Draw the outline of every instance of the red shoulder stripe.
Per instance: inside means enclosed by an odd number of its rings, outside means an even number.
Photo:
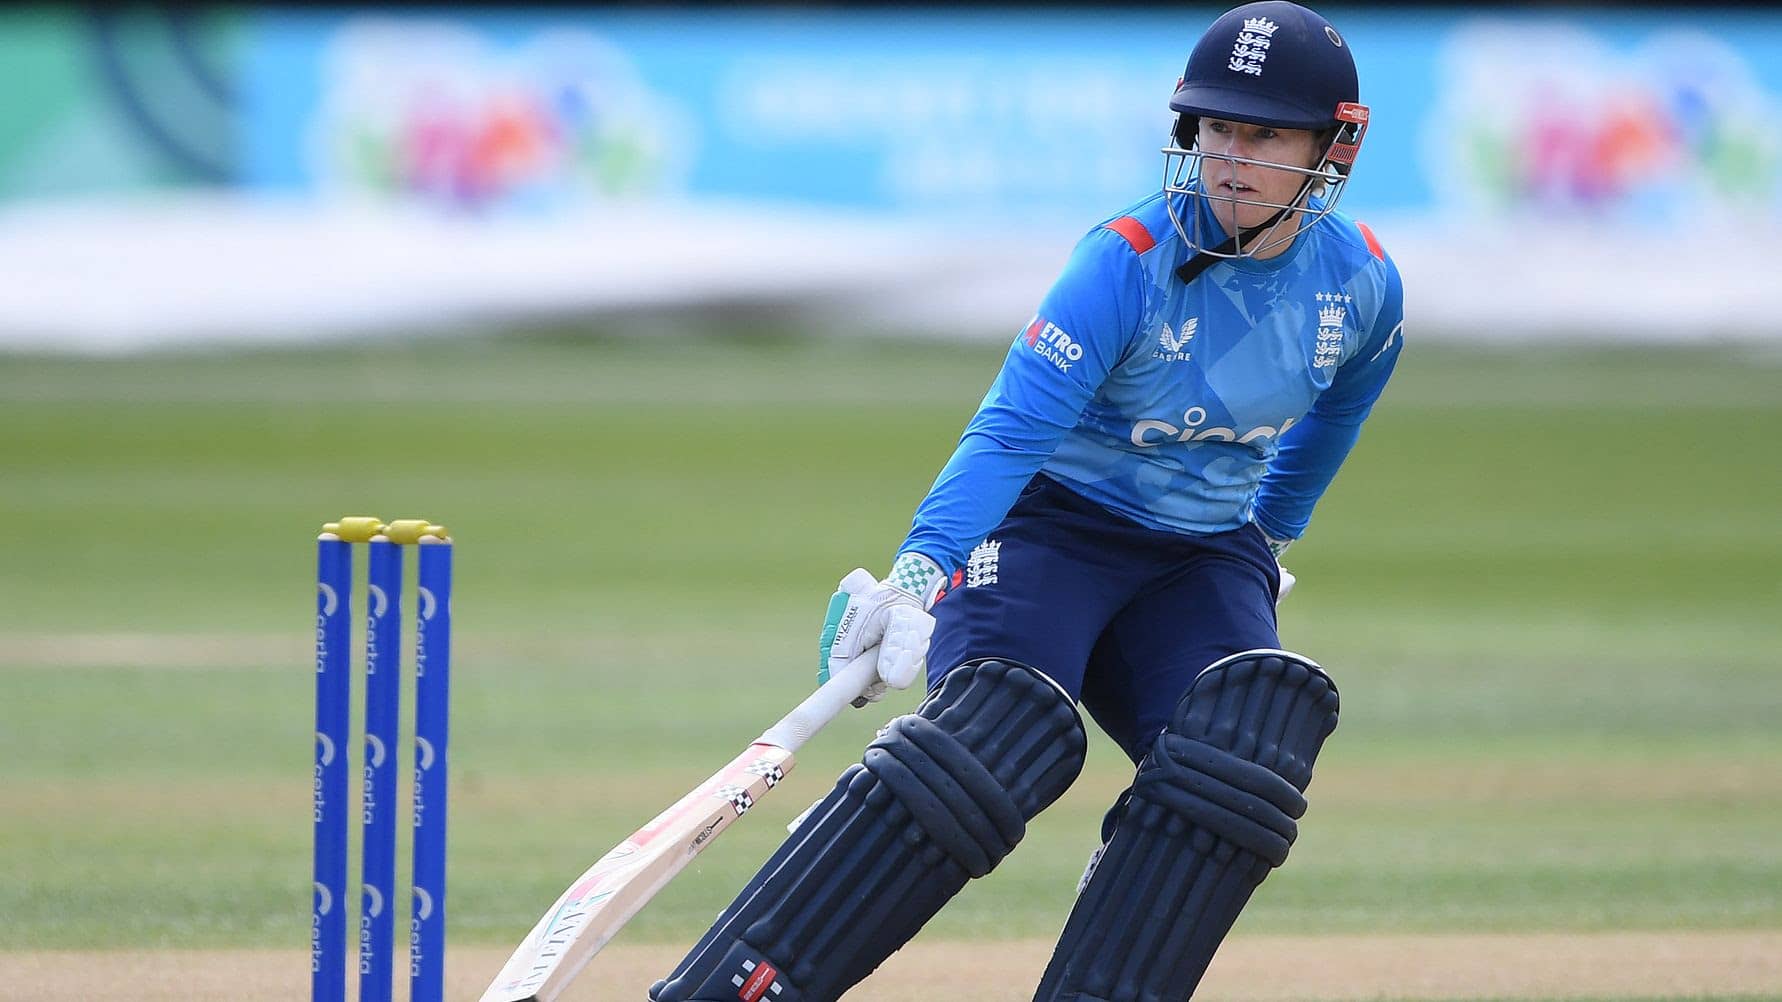
[[[1372,230],[1365,224],[1357,221],[1356,225],[1371,252],[1376,258],[1384,260],[1385,256],[1383,248]]]
[[[1130,216],[1123,216],[1105,224],[1107,228],[1117,233],[1131,245],[1135,253],[1142,254],[1150,250],[1155,244],[1155,240],[1140,221]]]

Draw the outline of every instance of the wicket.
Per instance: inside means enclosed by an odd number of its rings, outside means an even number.
[[[348,926],[344,910],[348,856],[348,758],[352,685],[351,642],[353,543],[367,543],[367,582],[365,735],[360,802],[362,888],[358,946],[359,1001],[389,1002],[393,990],[397,761],[400,720],[403,545],[416,546],[417,602],[415,665],[415,732],[412,810],[412,911],[408,936],[411,1002],[440,1002],[443,983],[452,546],[445,528],[417,518],[386,523],[363,515],[327,523],[318,539],[312,949],[312,999],[316,1002],[345,1002]]]

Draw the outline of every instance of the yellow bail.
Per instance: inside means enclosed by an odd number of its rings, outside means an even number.
[[[427,519],[400,519],[390,522],[384,529],[384,534],[392,541],[399,544],[415,544],[425,538],[445,539],[448,534],[444,526],[432,524]]]
[[[376,516],[351,516],[342,518],[337,522],[331,522],[323,525],[323,531],[334,536],[343,541],[353,543],[365,542],[385,531],[385,524]]]

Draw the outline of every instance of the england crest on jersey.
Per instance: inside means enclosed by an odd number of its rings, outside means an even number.
[[[1321,369],[1331,368],[1340,363],[1344,340],[1344,329],[1349,305],[1354,297],[1343,293],[1321,293],[1314,296],[1319,304],[1314,366]]]

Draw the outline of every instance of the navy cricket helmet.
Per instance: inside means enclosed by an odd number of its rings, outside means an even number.
[[[1213,22],[1195,46],[1169,108],[1187,117],[1212,117],[1280,128],[1319,130],[1336,127],[1338,106],[1359,101],[1358,75],[1347,43],[1323,16],[1287,0],[1263,0],[1231,10]]]
[[[1196,44],[1168,106],[1177,113],[1166,154],[1165,189],[1170,193],[1218,199],[1225,197],[1199,191],[1203,158],[1252,163],[1302,175],[1306,180],[1291,203],[1230,199],[1276,210],[1260,242],[1253,233],[1233,234],[1230,248],[1199,239],[1198,212],[1193,234],[1177,219],[1177,229],[1196,251],[1222,257],[1242,257],[1281,244],[1334,209],[1367,127],[1368,109],[1359,102],[1359,86],[1354,60],[1345,38],[1320,14],[1288,0],[1263,0],[1232,9],[1215,20]],[[1315,164],[1281,164],[1201,151],[1196,143],[1199,120],[1204,117],[1282,129],[1317,132],[1323,152]],[[1291,216],[1298,224],[1273,234]]]

